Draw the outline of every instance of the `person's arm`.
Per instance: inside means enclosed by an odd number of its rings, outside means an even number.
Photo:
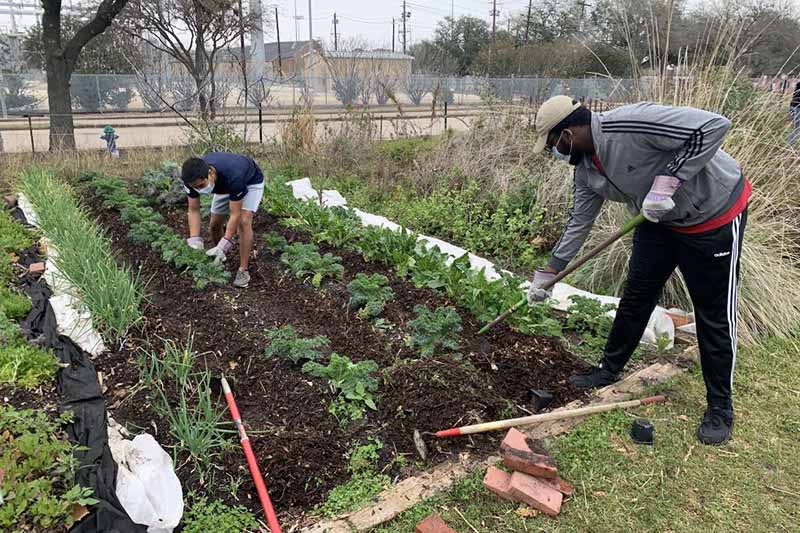
[[[199,237],[201,232],[201,204],[199,196],[197,197],[187,197],[188,203],[188,215],[189,237],[192,238]]]
[[[238,230],[241,216],[243,201],[239,200],[240,201],[229,201],[230,213],[224,237],[227,241],[232,241]]]
[[[553,273],[557,273],[564,269],[567,265],[576,255],[586,240],[605,200],[582,182],[576,174],[573,191],[573,206],[569,209],[568,220],[561,236],[552,250],[551,257],[545,270]]]
[[[637,107],[637,111],[626,116],[626,121],[634,121],[646,134],[641,137],[651,148],[661,151],[674,153],[674,158],[669,162],[664,170],[665,175],[673,176],[682,182],[694,178],[709,162],[720,148],[731,126],[731,122],[722,115],[694,108],[656,105]]]

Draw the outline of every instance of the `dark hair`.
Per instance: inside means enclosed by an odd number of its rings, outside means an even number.
[[[585,126],[591,124],[591,111],[586,107],[582,105],[582,106],[575,110],[573,112],[551,129],[551,133],[554,133],[559,136],[563,130],[575,126]]]
[[[189,185],[199,178],[205,178],[208,176],[209,166],[207,162],[200,158],[193,157],[188,159],[183,163],[181,171],[181,178],[184,184]]]
[[[790,105],[790,107],[795,108],[800,108],[800,82],[797,82],[792,99]]]

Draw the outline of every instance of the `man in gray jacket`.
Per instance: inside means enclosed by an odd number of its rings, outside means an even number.
[[[589,389],[615,383],[639,342],[664,285],[676,267],[681,269],[694,305],[703,375],[707,391],[707,410],[696,435],[705,444],[721,444],[729,440],[733,423],[732,386],[737,346],[737,292],[740,256],[751,188],[738,163],[720,148],[731,124],[725,117],[698,109],[642,103],[624,106],[605,113],[594,113],[568,96],[556,96],[543,103],[536,117],[537,141],[533,151],[547,150],[574,166],[574,200],[565,229],[553,250],[548,265],[535,273],[528,295],[529,303],[542,301],[551,295],[541,288],[571,261],[584,243],[605,200],[625,203],[633,214],[640,212],[649,220],[635,230],[627,281],[600,364],[586,374],[569,378],[572,385]]]

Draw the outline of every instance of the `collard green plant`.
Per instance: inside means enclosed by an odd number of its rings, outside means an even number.
[[[388,282],[388,278],[382,274],[376,273],[370,276],[360,273],[347,285],[347,289],[350,294],[350,298],[348,302],[348,307],[352,309],[358,309],[358,317],[365,319],[378,317],[382,313],[387,302],[395,297],[392,289],[387,286]]]
[[[313,286],[320,287],[324,278],[341,279],[345,270],[340,262],[341,258],[330,253],[320,255],[313,244],[297,244],[287,245],[280,259],[298,279],[310,279]]]
[[[263,235],[264,245],[265,249],[269,252],[274,254],[276,253],[283,252],[286,247],[288,243],[286,238],[276,232],[267,232]]]
[[[329,364],[325,365],[312,361],[305,363],[302,368],[303,372],[313,376],[327,379],[333,389],[339,392],[340,396],[338,400],[349,404],[352,408],[348,413],[349,418],[355,420],[363,417],[365,407],[375,410],[377,409],[373,395],[378,390],[378,381],[371,375],[378,370],[378,366],[372,359],[354,363],[347,357],[332,353]],[[331,406],[336,406],[336,400]],[[345,422],[340,417],[340,422]],[[338,411],[334,409],[334,414]]]
[[[186,202],[186,193],[179,175],[180,170],[177,161],[166,161],[159,167],[146,170],[141,180],[141,188],[143,195],[160,204],[171,205],[178,205]]]
[[[295,364],[302,361],[315,361],[322,357],[320,349],[327,348],[329,341],[327,337],[323,336],[318,336],[307,338],[299,337],[292,326],[289,325],[278,328],[269,328],[265,333],[269,343],[265,349],[265,357],[269,359],[277,356],[288,360]]]
[[[422,305],[418,305],[413,309],[418,316],[409,323],[412,330],[411,341],[412,345],[416,346],[422,356],[427,357],[433,356],[442,351],[455,351],[459,349],[459,333],[462,329],[460,315],[451,307],[440,307],[433,311]]]

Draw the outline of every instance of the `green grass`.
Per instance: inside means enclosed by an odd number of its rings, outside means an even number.
[[[439,513],[458,531],[472,531],[465,519],[480,532],[560,531],[573,532],[706,532],[727,531],[767,532],[796,531],[800,518],[800,453],[796,452],[800,428],[800,346],[797,341],[767,341],[763,346],[742,349],[738,357],[735,394],[736,416],[733,441],[721,448],[699,445],[694,435],[705,406],[705,391],[698,366],[657,388],[668,390],[671,403],[596,416],[549,443],[563,476],[576,487],[575,497],[564,504],[560,517],[553,519],[541,515],[526,518],[515,512],[520,507],[489,495],[482,487],[482,470],[459,482],[453,490],[425,501],[376,531],[384,533],[413,530],[414,524],[432,511]],[[627,434],[632,416],[647,416],[656,426],[655,446],[634,446]]]
[[[88,213],[79,203],[66,183],[47,171],[33,168],[22,175],[21,188],[33,205],[37,214],[41,231],[46,235],[57,252],[53,260],[63,275],[79,292],[98,327],[108,340],[116,340],[125,335],[129,328],[141,319],[140,307],[144,297],[144,287],[136,274],[127,266],[118,266],[111,251],[111,244],[105,232],[93,221]]]

